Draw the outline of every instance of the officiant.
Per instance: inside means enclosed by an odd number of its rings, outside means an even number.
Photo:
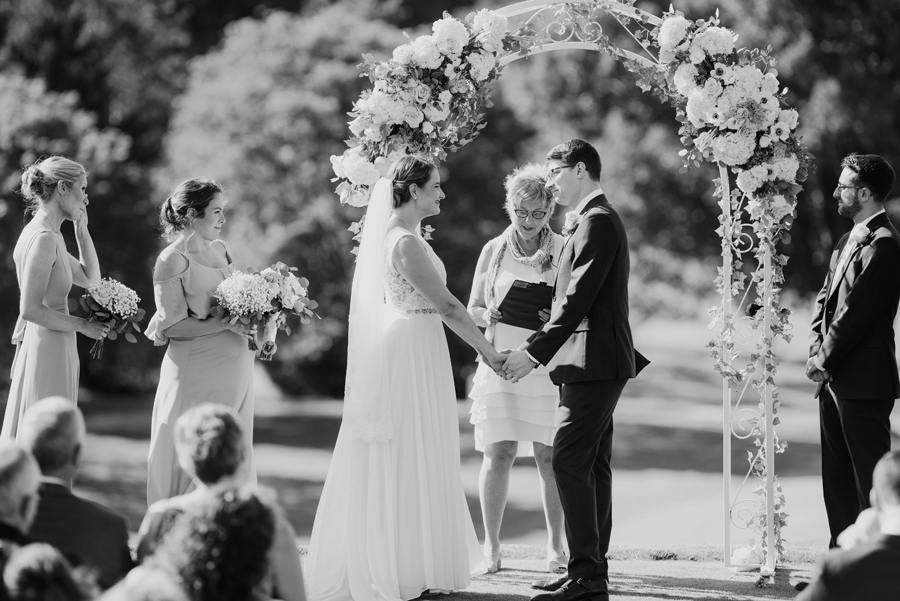
[[[474,401],[469,415],[475,431],[475,448],[484,454],[479,481],[479,490],[485,533],[484,553],[490,573],[501,569],[499,534],[506,501],[511,467],[516,456],[534,456],[537,465],[548,531],[547,569],[554,572],[565,571],[568,559],[564,537],[564,519],[551,464],[553,440],[555,436],[559,391],[550,380],[546,366],[535,369],[518,384],[506,381],[484,363],[479,363],[469,397]],[[546,167],[535,164],[529,164],[518,168],[505,178],[505,207],[511,223],[502,234],[487,243],[479,256],[467,310],[478,325],[485,328],[487,339],[499,350],[517,348],[549,319],[553,283],[564,238],[551,230],[549,223],[555,204],[552,193],[546,186]]]

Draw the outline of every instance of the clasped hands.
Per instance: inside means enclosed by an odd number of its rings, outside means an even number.
[[[831,380],[831,374],[826,370],[819,369],[815,362],[815,357],[810,357],[807,362],[806,367],[806,375],[812,382],[825,382]]]
[[[508,381],[515,383],[533,370],[535,366],[528,356],[526,352],[522,350],[511,350],[507,349],[497,353],[495,357],[486,358],[487,362],[497,375]]]

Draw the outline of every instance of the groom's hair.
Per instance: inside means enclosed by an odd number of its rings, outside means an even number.
[[[601,175],[602,164],[597,150],[587,141],[580,139],[571,139],[552,148],[548,153],[546,157],[547,160],[558,160],[568,165],[575,165],[580,162],[584,164],[589,177],[593,180],[599,182]]]
[[[900,451],[896,450],[887,453],[882,457],[876,465],[873,475],[873,486],[876,490],[879,498],[885,504],[897,507],[900,507]]]
[[[895,183],[895,172],[889,163],[880,155],[851,153],[842,160],[841,167],[850,169],[856,173],[856,183],[863,187],[870,189],[875,200],[880,203],[885,202]]]

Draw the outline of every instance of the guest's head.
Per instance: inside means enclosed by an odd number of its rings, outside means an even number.
[[[439,201],[445,197],[440,187],[440,174],[435,165],[421,158],[413,156],[406,156],[394,163],[388,177],[393,181],[393,205],[395,209],[411,204],[419,208],[426,216],[439,213]]]
[[[224,224],[224,195],[221,186],[211,179],[190,179],[180,183],[162,205],[160,216],[160,221],[166,239],[175,239],[180,232],[197,228],[197,233],[218,236],[217,227],[221,227],[220,221]]]
[[[872,154],[862,154],[852,153],[843,159],[841,166],[846,172],[842,173],[841,182],[844,186],[839,185],[835,192],[837,198],[845,189],[856,195],[867,195],[876,203],[883,204],[890,193],[895,183],[895,172],[889,163],[881,156]]]
[[[547,171],[545,167],[532,163],[517,168],[504,179],[504,186],[506,193],[505,208],[518,235],[524,240],[529,240],[537,236],[540,232],[549,222],[555,204],[552,192],[547,186]]]
[[[3,572],[3,579],[11,601],[78,601],[89,598],[85,592],[74,577],[72,567],[59,550],[48,544],[42,543],[33,543],[18,548],[10,555]]]
[[[873,487],[870,495],[872,506],[882,512],[891,512],[900,516],[900,450],[894,450],[885,454],[876,465],[873,475]]]
[[[192,601],[243,601],[253,598],[253,594],[264,586],[269,569],[268,554],[274,540],[275,518],[274,511],[248,487],[229,489],[223,492],[207,493],[200,503],[173,526],[154,556],[181,581],[181,585]]]
[[[24,416],[20,432],[20,444],[34,456],[43,475],[57,477],[71,482],[77,473],[81,461],[85,431],[85,425],[82,413],[71,400],[58,396],[43,399],[28,408]]]
[[[37,463],[31,454],[13,442],[0,442],[0,521],[16,528],[22,533],[27,534],[36,515],[39,499],[38,492],[41,474]]]
[[[547,154],[547,168],[548,186],[556,191],[558,203],[565,206],[570,206],[578,202],[599,185],[602,165],[598,152],[590,143],[580,139],[573,139],[553,147]]]
[[[176,422],[174,432],[175,448],[179,463],[184,471],[204,484],[209,485],[217,483],[224,478],[234,476],[244,459],[246,451],[242,430],[231,409],[223,405],[211,403],[206,403],[194,407],[184,413]]]
[[[26,212],[35,212],[42,207],[58,201],[65,217],[74,220],[80,207],[88,205],[88,198],[85,192],[87,172],[81,164],[61,156],[48,156],[26,167],[22,173],[20,191],[26,203]]]

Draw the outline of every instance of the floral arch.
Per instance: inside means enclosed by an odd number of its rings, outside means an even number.
[[[508,63],[533,54],[566,48],[608,52],[632,72],[639,87],[675,107],[682,145],[683,171],[706,160],[717,164],[716,194],[722,211],[717,232],[721,236],[722,264],[715,279],[722,303],[710,309],[713,338],[707,347],[721,376],[723,413],[724,557],[727,566],[748,563],[732,556],[731,528],[748,528],[758,536],[743,551],[764,575],[771,575],[783,554],[781,528],[785,524],[784,495],[775,477],[774,456],[787,448],[775,432],[779,402],[775,378],[778,360],[772,348],[777,337],[790,341],[789,310],[779,304],[785,258],[776,246],[792,225],[798,194],[812,158],[795,132],[799,114],[785,104],[787,89],[781,89],[769,50],[736,48],[737,35],[720,25],[718,15],[692,22],[673,9],[658,17],[633,7],[634,0],[528,0],[494,11],[484,9],[459,20],[447,14],[433,25],[433,31],[395,49],[390,60],[377,61],[367,54],[360,68],[373,84],[354,105],[347,151],[331,158],[342,203],[365,207],[370,188],[397,158],[407,154],[429,155],[438,161],[475,139],[485,125],[484,110],[490,107],[490,86]],[[731,446],[736,439],[748,446],[749,469],[736,493],[731,484]],[[601,19],[611,18],[635,40],[635,51],[619,48],[604,34]],[[748,358],[742,359],[741,348],[749,348]]]

